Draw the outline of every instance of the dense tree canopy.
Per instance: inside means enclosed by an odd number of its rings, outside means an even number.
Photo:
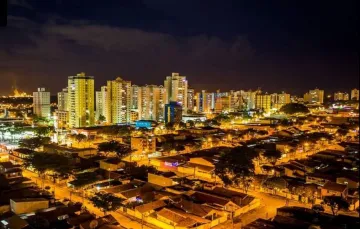
[[[104,216],[108,211],[116,211],[121,205],[122,199],[119,198],[115,196],[110,193],[97,193],[92,197],[91,196],[90,200],[94,206],[98,208],[103,212],[104,212]]]
[[[112,141],[100,143],[98,146],[98,150],[101,151],[108,153],[111,152],[115,152],[119,158],[121,158],[125,157],[131,153],[132,151],[129,145],[122,144],[116,141],[112,140]]]
[[[305,105],[297,103],[290,103],[281,107],[280,111],[285,113],[286,114],[290,114],[290,115],[298,113],[308,113],[310,112],[308,108]]]
[[[19,142],[19,146],[22,148],[26,148],[31,150],[35,150],[35,149],[40,147],[44,145],[49,143],[50,142],[50,138],[48,137],[32,137],[34,138],[21,139]]]
[[[250,184],[252,176],[254,175],[254,166],[252,160],[259,155],[253,149],[243,146],[240,147],[236,147],[232,148],[229,152],[222,153],[219,159],[218,163],[215,164],[215,172],[217,176],[219,176],[225,185],[230,185],[234,184],[237,185],[242,184],[246,192]]]
[[[28,156],[25,160],[24,166],[27,167],[31,167],[33,168],[41,175],[45,174],[45,172],[50,171],[56,174],[57,175],[61,176],[69,174],[72,170],[72,159],[63,154],[57,153],[35,152],[32,154]]]

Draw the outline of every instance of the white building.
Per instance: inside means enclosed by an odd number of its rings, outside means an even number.
[[[48,92],[44,89],[46,88],[38,88],[37,92],[33,92],[33,108],[34,114],[38,116],[39,117],[49,118],[50,116],[50,92]]]
[[[166,89],[167,95],[167,101],[174,101],[180,103],[181,106],[186,110],[188,106],[187,104],[188,100],[187,98],[188,94],[188,81],[186,80],[186,76],[180,76],[179,73],[172,73],[172,75],[171,76],[167,76],[164,82],[164,88]]]
[[[94,111],[94,76],[86,76],[83,71],[75,76],[68,76],[68,100],[69,122],[69,128],[90,126],[94,125],[94,120],[95,116]]]

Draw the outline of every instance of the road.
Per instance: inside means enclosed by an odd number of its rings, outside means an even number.
[[[94,214],[100,217],[105,214],[95,207],[85,198],[73,193],[71,195],[68,188],[64,186],[60,186],[48,180],[44,180],[44,187],[47,186],[51,187],[51,191],[55,191],[55,197],[58,199],[63,199],[67,198],[74,202],[80,202],[86,207],[89,212]],[[129,229],[135,229],[139,228],[148,229],[157,229],[159,228],[147,223],[142,227],[140,219],[136,219],[132,217],[125,216],[126,213],[118,212],[109,212],[120,224],[122,226]],[[23,176],[29,178],[34,182],[40,186],[42,185],[42,179],[38,177],[36,173],[31,172],[27,170],[23,170]]]

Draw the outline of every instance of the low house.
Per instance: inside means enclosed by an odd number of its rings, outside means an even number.
[[[213,180],[215,177],[215,172],[214,174],[215,168],[212,166],[208,166],[190,163],[187,163],[180,166],[178,166],[178,172],[183,174],[185,175],[194,176],[194,178],[206,180]]]
[[[246,212],[243,208],[247,208],[247,212],[251,207],[251,209],[258,207],[260,203],[259,200],[251,196],[235,191],[219,187],[214,188],[214,189],[201,192],[197,191],[190,191],[187,195],[191,197],[194,200],[198,202],[213,208],[227,212],[233,212],[234,216],[237,216],[241,214]]]
[[[343,173],[345,174],[340,173],[337,177],[336,179],[336,183],[341,184],[348,185],[346,186],[350,189],[358,189],[359,187],[359,177],[358,175],[354,175]]]
[[[336,181],[334,176],[330,174],[327,174],[316,172],[315,173],[309,174],[306,175],[306,183],[313,183],[322,186],[327,182],[330,181]]]
[[[156,216],[159,221],[161,221],[178,229],[182,229],[193,228],[201,225],[210,223],[210,221],[184,212],[182,212],[176,209],[172,208],[164,208],[157,212]],[[166,227],[161,227],[164,228]]]
[[[100,161],[100,168],[109,171],[117,171],[119,169],[124,167],[125,166],[124,162],[121,161],[121,159],[114,157],[116,158],[110,158],[103,160]]]
[[[14,212],[16,214],[21,214],[34,212],[38,210],[48,208],[49,206],[49,200],[42,198],[27,198],[23,199],[11,199],[10,201],[10,205],[12,212]]]
[[[23,164],[25,159],[29,157],[29,155],[33,153],[34,152],[28,149],[22,148],[17,148],[19,149],[15,149],[9,152],[9,161],[14,164],[18,165],[22,165]]]
[[[95,219],[90,220],[80,224],[80,229],[99,229],[114,228],[118,228],[120,229],[124,227],[120,227],[119,224],[115,218],[111,215],[109,215]]]
[[[324,186],[321,189],[321,197],[323,198],[327,196],[338,196],[340,197],[347,198],[348,194],[348,190],[347,185],[339,184],[332,182],[328,181],[330,182],[326,182]]]
[[[135,207],[135,216],[139,217],[137,218],[143,218],[141,217],[147,216],[164,207],[168,205],[167,204],[164,200],[158,200],[145,204]]]
[[[154,184],[158,185],[162,187],[167,187],[172,186],[178,184],[172,178],[172,177],[176,177],[176,174],[172,172],[165,172],[157,174],[149,173],[148,174],[148,182]]]
[[[290,164],[283,165],[284,171],[285,176],[292,177],[304,177],[305,175],[305,170],[301,167],[293,163],[288,163]]]
[[[0,228],[3,229],[22,229],[29,228],[29,225],[27,221],[21,218],[17,215],[14,215],[10,217],[2,220],[0,222]]]
[[[44,150],[45,152],[54,153],[62,153],[76,156],[77,157],[84,158],[88,158],[97,155],[97,149],[93,148],[76,148],[72,147],[62,146],[55,144],[47,144],[45,145],[44,146]]]
[[[10,179],[15,178],[22,177],[22,170],[20,166],[18,165],[14,165],[10,162],[0,162],[0,174],[3,174],[6,179]]]

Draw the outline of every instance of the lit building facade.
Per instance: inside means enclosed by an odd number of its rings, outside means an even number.
[[[57,103],[58,110],[63,111],[67,111],[68,109],[67,105],[68,99],[68,88],[64,88],[60,93],[59,91],[57,95],[58,105]]]
[[[95,98],[94,93],[94,76],[86,76],[83,71],[75,76],[68,76],[68,100],[69,122],[69,127],[72,128],[91,126],[94,125],[94,102]]]
[[[151,85],[147,85],[143,87],[139,87],[138,92],[137,99],[138,97],[138,109],[139,119],[145,120],[164,121],[164,109],[166,102],[167,104],[166,97],[166,91],[164,87],[162,86]]]
[[[359,90],[358,89],[354,89],[352,90],[351,91],[351,100],[355,100],[359,101]]]
[[[37,92],[34,92],[33,95],[33,113],[39,117],[49,118],[50,116],[50,92],[48,92],[44,89],[46,88],[38,88]]]
[[[310,91],[304,95],[304,102],[307,102],[313,104],[323,104],[324,100],[324,90],[321,90],[316,88],[316,89]]]
[[[338,92],[334,93],[334,100],[337,101],[345,100],[349,100],[349,96],[350,97],[348,93],[344,92]]]
[[[106,120],[106,108],[107,90],[107,86],[102,86],[100,91],[96,91],[96,103],[95,107],[96,113],[96,119],[99,119],[100,115],[101,116],[105,117],[105,122]]]
[[[215,108],[215,93],[206,92],[206,90],[202,90],[201,92],[196,93],[196,111],[199,112],[204,113],[208,113],[212,112]]]
[[[120,123],[129,123],[131,119],[131,81],[126,81],[119,77],[114,80],[107,82],[106,105],[106,119],[107,123],[115,124]]]
[[[195,104],[194,103],[195,97],[194,99],[195,93],[194,89],[188,89],[187,96],[187,110],[194,111]]]
[[[271,95],[267,94],[257,94],[256,97],[255,104],[255,108],[258,109],[262,109],[265,113],[270,112],[270,111],[272,107],[271,99]]]
[[[165,115],[164,119],[165,123],[180,123],[182,119],[182,107],[179,103],[171,101],[169,103],[165,105]]]
[[[139,154],[146,153],[146,154],[155,152],[156,150],[156,140],[155,138],[150,136],[145,136],[147,137],[131,137],[131,149],[134,150],[133,154]]]
[[[288,94],[284,92],[280,93],[277,93],[271,94],[271,98],[272,108],[280,109],[283,105],[285,105],[289,103],[291,103],[291,98],[290,94]]]
[[[188,94],[188,91],[187,93],[188,87],[188,81],[186,80],[186,76],[180,76],[179,73],[172,73],[172,75],[171,76],[167,76],[164,82],[164,88],[166,89],[167,95],[167,101],[173,101],[179,103],[185,110],[188,106],[187,104],[188,100],[187,98]]]

